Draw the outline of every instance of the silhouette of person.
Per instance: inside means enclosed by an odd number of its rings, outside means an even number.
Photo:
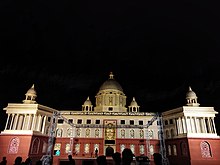
[[[96,160],[98,165],[107,165],[107,161],[106,156],[102,155],[98,156]]]
[[[155,153],[153,154],[154,160],[155,165],[162,165],[162,155],[159,153]]]
[[[98,154],[98,149],[96,147],[95,151],[95,155],[97,158]]]
[[[68,155],[68,161],[69,159],[68,164],[69,165],[75,165],[75,161],[72,157],[72,155]]]
[[[40,160],[39,159],[36,163],[36,165],[42,165],[42,161]]]
[[[125,148],[122,153],[122,165],[130,165],[133,160],[133,158],[134,154],[132,153],[131,149],[127,148]]]
[[[21,165],[22,161],[22,157],[18,156],[19,157],[16,157],[14,164],[15,165]]]
[[[32,162],[31,158],[28,157],[25,161],[24,164],[27,165],[32,165]]]
[[[117,152],[115,152],[112,156],[112,157],[114,161],[115,165],[120,165],[121,163],[121,153]]]
[[[0,165],[6,165],[7,163],[6,157],[3,157],[1,163],[0,161]]]

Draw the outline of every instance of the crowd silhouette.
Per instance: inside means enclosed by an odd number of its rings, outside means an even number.
[[[134,156],[133,152],[129,148],[125,148],[122,152],[123,153],[117,152],[113,153],[112,156],[113,164],[116,165],[131,165],[131,164],[133,160]],[[33,164],[31,158],[28,157],[24,162],[21,156],[17,156],[14,161],[14,164],[12,165],[43,165],[43,163],[41,159],[35,162],[35,164]],[[108,163],[105,155],[101,155],[96,157],[96,164],[99,165],[108,165]],[[155,165],[162,165],[162,155],[159,153],[154,153],[153,156]],[[76,164],[75,159],[73,159],[72,155],[68,155],[68,161],[66,161],[65,165],[78,165],[80,164]],[[5,156],[1,160],[0,165],[10,165],[8,164],[7,164],[7,160]]]

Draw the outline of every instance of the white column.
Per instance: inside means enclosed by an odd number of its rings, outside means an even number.
[[[192,133],[196,133],[195,126],[194,118],[192,117],[190,117],[191,124],[192,128]]]
[[[203,125],[204,133],[207,133],[206,123],[205,122],[205,118],[202,118],[203,123],[202,121]]]
[[[179,127],[178,125],[180,132],[181,135],[183,132],[182,120],[180,116],[178,119]]]
[[[38,120],[37,125],[37,131],[40,131],[40,129],[42,121],[42,117],[39,113],[37,120]]]
[[[24,130],[28,129],[27,128],[27,114],[24,114],[24,119],[23,124],[21,129]]]
[[[214,119],[213,117],[211,121],[212,122],[213,128],[215,130],[213,130],[216,135],[216,129]]]
[[[18,119],[18,120],[17,124],[18,122],[17,126],[17,130],[21,130],[23,122],[23,114],[19,114]]]
[[[31,130],[31,129],[33,118],[32,114],[28,114],[28,121],[27,126],[27,130]]]
[[[183,132],[183,133],[187,133],[187,129],[185,116],[182,117],[182,118]]]
[[[195,129],[196,133],[198,133],[198,126],[196,121],[196,117],[194,117]]]
[[[210,121],[210,117],[208,117],[207,120],[208,120],[207,125],[208,123],[208,129],[209,131],[207,132],[212,133],[213,132],[211,126]]]
[[[177,137],[179,134],[179,129],[178,118],[175,118],[175,122]]]
[[[9,119],[11,115],[12,114],[8,114],[7,121],[6,120],[5,131],[7,128]]]
[[[32,122],[33,121],[32,123],[31,130],[35,130],[36,126],[35,127],[36,122],[36,118],[37,118],[36,114],[34,114],[33,118]]]
[[[197,128],[197,133],[201,133],[201,125],[200,127],[199,119],[195,117],[195,120]]]
[[[9,130],[12,130],[13,129],[13,125],[15,116],[15,114],[12,114],[12,116],[10,126]]]
[[[191,127],[191,123],[190,118],[186,116],[186,118],[185,116],[186,122],[188,133],[191,133],[192,132]]]
[[[15,114],[15,118],[13,124],[13,128],[11,129],[16,130],[18,124],[18,120],[19,114]]]
[[[45,131],[45,127],[47,116],[44,116],[43,119],[43,125],[42,130],[41,131],[43,135]]]

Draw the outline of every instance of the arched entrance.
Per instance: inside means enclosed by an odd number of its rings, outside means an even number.
[[[107,156],[112,156],[114,152],[114,149],[110,146],[109,145],[106,149],[106,153],[105,151],[106,155]]]

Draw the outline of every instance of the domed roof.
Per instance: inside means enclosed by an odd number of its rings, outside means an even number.
[[[123,91],[122,87],[121,86],[113,77],[114,75],[113,76],[112,71],[109,76],[109,79],[104,82],[100,88],[100,90],[113,89],[114,89],[118,90]]]
[[[89,106],[93,104],[91,102],[88,96],[87,99],[84,103],[84,105]]]
[[[136,103],[134,96],[133,99],[130,105],[130,106],[135,107],[133,106],[138,106],[137,101]]]
[[[36,96],[36,92],[34,88],[34,83],[31,88],[27,91],[26,95],[29,95]]]
[[[190,86],[189,89],[189,90],[186,94],[186,98],[197,98],[196,93],[193,91],[192,90]]]

